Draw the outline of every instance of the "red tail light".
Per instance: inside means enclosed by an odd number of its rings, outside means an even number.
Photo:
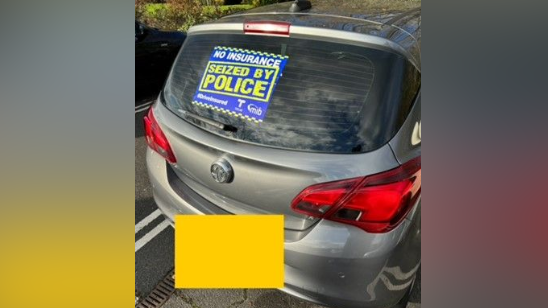
[[[399,167],[386,172],[361,178],[357,178],[314,185],[303,190],[292,202],[292,208],[297,212],[312,216],[354,225],[368,232],[375,233],[383,233],[394,229],[406,216],[419,197],[421,189],[421,162],[420,157],[403,164]]]
[[[267,21],[256,21],[252,22],[248,22],[244,23],[244,34],[259,34],[266,35],[285,36],[289,36],[290,32],[290,23],[283,22]]]
[[[176,159],[168,141],[155,118],[152,107],[150,108],[148,114],[144,117],[144,121],[146,140],[150,148],[158,153],[163,157],[170,163],[176,163]]]

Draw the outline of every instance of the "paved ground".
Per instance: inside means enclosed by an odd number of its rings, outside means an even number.
[[[173,267],[173,258],[174,240],[173,229],[165,225],[165,219],[157,214],[145,167],[145,157],[146,143],[143,136],[142,119],[146,111],[146,103],[156,95],[141,96],[136,102],[135,125],[135,214],[136,232],[135,237],[136,245],[135,262],[136,296],[142,298],[149,294],[158,282],[164,278]],[[322,307],[302,301],[275,290],[208,290],[178,290],[163,307],[168,308],[287,308],[319,308]],[[412,298],[412,303],[407,308],[420,308],[420,276]]]
[[[136,290],[137,295],[141,297],[151,292],[155,286],[173,267],[173,231],[170,227],[165,229],[148,242],[140,249],[135,253],[135,268]],[[136,224],[156,211],[157,208],[153,201],[152,194],[145,167],[145,158],[146,142],[143,136],[143,130],[142,119],[146,111],[145,110],[135,114],[135,220]],[[135,234],[135,241],[141,240],[158,226],[165,219],[159,215]]]
[[[243,290],[191,290],[177,291],[166,303],[163,308],[234,308],[326,308],[323,306],[317,305],[302,301],[276,290],[262,290],[247,289]],[[407,308],[420,308],[420,303],[410,303]]]

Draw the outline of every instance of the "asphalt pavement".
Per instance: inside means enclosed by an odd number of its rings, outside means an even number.
[[[135,278],[136,302],[146,297],[163,278],[174,268],[174,233],[172,228],[158,211],[152,196],[152,191],[148,179],[145,163],[146,142],[144,136],[142,120],[155,95],[140,96],[136,101],[135,124],[135,220],[136,228],[135,239],[136,243],[135,262]],[[221,290],[207,289],[185,290],[176,291],[163,306],[163,308],[317,308],[323,307],[306,302],[273,289],[228,289]],[[419,276],[408,308],[420,308],[420,276]]]
[[[173,268],[174,235],[172,227],[168,227],[150,240],[135,253],[135,265],[136,295],[141,298],[151,292],[158,282]],[[153,200],[152,193],[146,170],[145,161],[146,143],[143,130],[142,119],[147,110],[135,113],[135,221],[136,225],[155,212],[157,208]],[[146,236],[165,220],[160,214],[147,224],[142,227],[135,235],[135,241],[137,242]]]

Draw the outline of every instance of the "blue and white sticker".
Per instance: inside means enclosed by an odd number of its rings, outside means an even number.
[[[198,88],[193,98],[193,104],[258,123],[263,121],[266,115],[273,92],[278,81],[282,74],[289,57],[287,56],[244,49],[216,46],[213,50]]]

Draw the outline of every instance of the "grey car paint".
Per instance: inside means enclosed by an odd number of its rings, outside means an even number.
[[[355,155],[311,153],[285,150],[258,146],[221,138],[183,121],[177,116],[162,106],[155,106],[155,115],[171,144],[178,161],[172,168],[189,187],[226,211],[236,214],[265,213],[277,213],[285,215],[285,228],[295,230],[303,230],[311,226],[315,221],[293,211],[287,206],[281,207],[280,204],[287,205],[306,187],[317,183],[326,182],[372,174],[395,168],[399,165],[388,145],[365,155]],[[216,182],[210,174],[210,165],[220,158],[225,158],[236,172],[233,182],[229,185]]]
[[[300,152],[259,146],[231,140],[207,132],[184,121],[161,104],[155,104],[153,108],[156,118],[171,144],[178,162],[172,166],[153,150],[147,150],[147,164],[156,203],[171,222],[176,214],[216,214],[279,213],[285,215],[285,292],[317,303],[339,307],[364,307],[377,308],[394,306],[406,293],[420,264],[420,199],[402,223],[392,231],[382,234],[371,234],[352,226],[325,220],[312,219],[294,212],[288,207],[292,199],[303,189],[312,184],[372,174],[392,169],[410,159],[420,156],[420,94],[413,108],[400,130],[389,143],[372,152],[361,154],[344,155]],[[289,20],[300,27],[326,25],[339,32],[346,31],[363,44],[374,44],[380,38],[391,43],[382,45],[387,49],[396,44],[395,52],[404,53],[420,70],[420,11],[402,12],[387,12],[369,21],[353,16],[331,16],[324,12],[311,10],[299,17],[282,13],[284,6],[279,4],[272,11],[244,14],[220,20],[208,26],[197,27],[189,31],[189,36],[212,31],[237,31],[235,27],[241,27],[243,20],[270,19]],[[229,184],[216,183],[210,174],[210,165],[221,158],[227,160],[235,170],[234,181]],[[316,28],[315,35],[326,35],[333,32]],[[382,24],[392,20],[391,24]]]
[[[285,287],[283,291],[298,297],[314,302],[335,307],[362,307],[383,308],[395,305],[411,285],[420,263],[420,206],[416,208],[404,222],[391,232],[383,234],[371,234],[355,227],[325,220],[321,220],[305,231],[285,230]],[[147,164],[156,204],[172,223],[176,214],[205,214],[193,205],[192,200],[176,193],[168,179],[168,167],[164,159],[154,151],[147,149]],[[163,105],[155,105],[155,112],[169,112]]]

